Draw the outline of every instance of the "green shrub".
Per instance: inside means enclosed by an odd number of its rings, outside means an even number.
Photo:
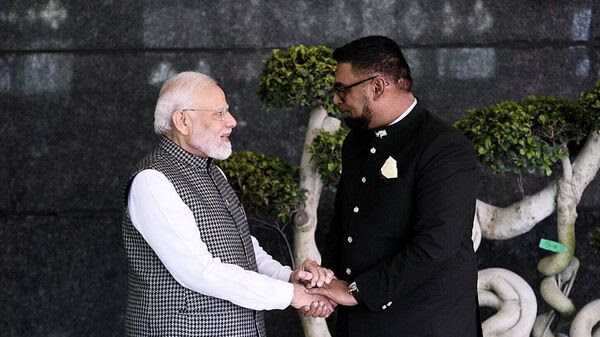
[[[311,156],[311,160],[314,162],[317,169],[323,180],[324,186],[332,189],[336,187],[340,177],[342,169],[341,154],[341,149],[343,142],[349,132],[344,129],[339,129],[338,133],[332,134],[328,132],[322,131],[315,137],[309,149]]]
[[[551,97],[531,97],[522,102],[509,101],[479,109],[470,109],[466,117],[456,122],[455,126],[465,132],[466,136],[474,142],[478,158],[496,172],[517,172],[521,170],[534,171],[551,175],[552,171],[551,166],[568,154],[567,145],[571,142],[578,142],[586,136],[586,132],[582,125],[586,123],[584,118],[586,111],[575,101],[564,100]]]
[[[596,82],[594,89],[586,92],[582,92],[578,97],[577,102],[582,108],[583,113],[580,117],[578,128],[579,126],[587,135],[592,130],[600,128],[600,82]]]
[[[304,195],[301,191],[298,183],[299,175],[298,167],[290,165],[282,159],[277,157],[270,157],[263,154],[247,151],[234,152],[229,159],[218,163],[228,177],[230,183],[238,194],[245,209],[252,214],[269,219],[276,219],[284,223],[290,220],[292,214],[304,199]]]
[[[333,103],[332,98],[329,92],[335,82],[335,74],[336,62],[332,57],[332,50],[324,46],[311,46],[297,45],[284,50],[274,49],[271,56],[263,60],[264,68],[257,89],[257,94],[260,100],[267,106],[282,108],[290,108],[303,107],[311,109],[320,105],[334,115],[339,116],[339,112]]]

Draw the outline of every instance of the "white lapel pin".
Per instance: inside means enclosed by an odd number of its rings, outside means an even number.
[[[387,136],[387,134],[386,130],[380,130],[375,133],[377,137],[381,139],[385,136]]]

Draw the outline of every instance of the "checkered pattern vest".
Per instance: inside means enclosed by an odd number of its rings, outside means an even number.
[[[171,275],[132,223],[127,208],[127,198],[131,182],[137,173],[145,169],[158,170],[168,178],[185,204],[190,208],[195,218],[202,239],[214,257],[219,257],[223,263],[234,264],[248,270],[258,271],[248,225],[243,208],[231,187],[218,167],[208,158],[197,157],[184,150],[163,136],[158,145],[138,165],[125,189],[125,196],[122,227],[124,243],[128,260],[128,294],[125,327],[127,336],[153,336],[160,337],[183,336],[265,336],[264,312],[241,307],[222,299],[204,295],[182,287]]]

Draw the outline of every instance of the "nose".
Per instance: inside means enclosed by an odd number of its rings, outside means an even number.
[[[232,129],[236,127],[237,123],[236,119],[233,116],[228,110],[225,119],[226,125],[227,127]]]

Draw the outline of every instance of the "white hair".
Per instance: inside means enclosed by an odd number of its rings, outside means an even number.
[[[187,71],[179,73],[170,78],[162,86],[159,95],[154,114],[154,129],[156,134],[161,135],[169,135],[172,130],[172,116],[174,112],[180,109],[189,108],[187,105],[192,99],[193,94],[198,90],[207,87],[212,84],[216,84],[216,81],[209,76],[198,72]]]

